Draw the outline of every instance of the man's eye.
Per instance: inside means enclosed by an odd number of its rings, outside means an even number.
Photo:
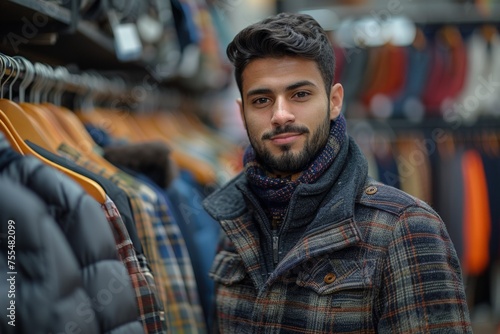
[[[264,104],[268,102],[270,100],[267,98],[259,98],[255,100],[254,101],[253,103],[258,105],[260,104]]]
[[[310,95],[308,92],[304,91],[299,91],[301,92],[298,92],[294,95],[299,98],[304,98]]]

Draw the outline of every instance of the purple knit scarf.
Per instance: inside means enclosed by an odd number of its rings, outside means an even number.
[[[346,121],[342,114],[331,124],[329,137],[326,145],[309,165],[306,169],[299,173],[285,178],[280,178],[272,176],[257,162],[253,148],[250,145],[245,152],[243,159],[246,177],[249,183],[252,188],[260,198],[270,219],[274,220],[283,221],[288,204],[297,186],[302,183],[311,184],[317,181],[332,164],[341,147],[346,135]]]

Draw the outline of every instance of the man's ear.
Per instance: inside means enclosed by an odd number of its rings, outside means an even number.
[[[242,99],[237,97],[236,102],[237,103],[239,108],[240,114],[242,121],[246,128],[246,123],[244,115],[244,111]]]
[[[337,118],[340,114],[342,110],[343,103],[344,91],[342,85],[339,83],[334,84],[331,89],[329,101],[330,105],[330,120],[333,120]]]

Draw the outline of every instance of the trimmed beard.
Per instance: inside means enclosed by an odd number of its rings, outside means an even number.
[[[291,149],[291,145],[284,145],[280,146],[281,154],[274,155],[262,145],[262,147],[249,136],[250,142],[254,150],[257,161],[265,168],[275,173],[294,174],[305,169],[327,143],[330,131],[330,111],[328,107],[327,116],[324,121],[318,128],[312,137],[306,138],[303,150],[296,154],[292,153]],[[263,135],[261,140],[265,140],[282,133],[291,132],[296,132],[308,134],[309,132],[308,128],[297,127],[292,125],[277,128],[271,133],[267,133]]]

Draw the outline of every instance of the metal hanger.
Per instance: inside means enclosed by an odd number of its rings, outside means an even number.
[[[0,88],[0,98],[3,99],[4,97],[5,84],[8,82],[13,75],[13,67],[12,63],[9,58],[11,58],[2,54],[0,54],[0,59],[2,63],[2,71],[0,79],[1,83]],[[8,75],[5,79],[5,76],[8,71]]]
[[[26,102],[26,92],[27,88],[31,85],[35,76],[35,72],[34,65],[29,61],[25,58],[21,56],[14,56],[13,59],[17,62],[23,65],[24,68],[23,73],[23,78],[20,84],[18,94],[20,103]]]

